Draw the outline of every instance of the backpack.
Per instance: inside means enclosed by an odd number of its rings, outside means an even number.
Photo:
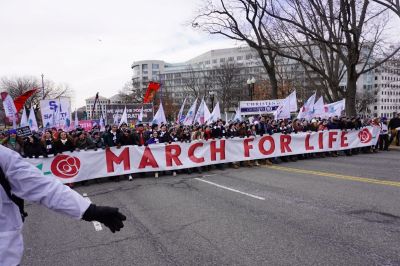
[[[22,220],[23,222],[28,215],[25,211],[24,208],[24,200],[11,193],[11,187],[9,182],[1,168],[0,169],[0,183],[7,195],[18,207],[22,218]]]

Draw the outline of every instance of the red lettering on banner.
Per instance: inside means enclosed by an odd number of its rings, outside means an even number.
[[[291,148],[289,146],[291,142],[291,136],[289,135],[281,135],[280,138],[280,143],[281,153],[290,152],[292,152]]]
[[[249,139],[244,139],[244,143],[243,141],[244,147],[244,157],[250,157],[250,149],[253,149],[253,145],[252,145],[249,143],[255,140],[252,138],[247,138]]]
[[[305,144],[305,148],[307,151],[314,150],[314,146],[311,146],[309,142],[310,140],[310,136],[312,135],[308,134],[306,135]]]
[[[201,163],[205,161],[204,157],[196,157],[194,154],[195,150],[199,147],[202,147],[203,145],[203,143],[199,142],[200,143],[195,143],[190,146],[188,150],[188,155],[190,160],[195,163]]]
[[[322,132],[320,132],[318,137],[318,141],[319,149],[322,150],[324,149],[323,144],[323,137],[324,133]]]
[[[173,162],[178,166],[182,165],[182,163],[178,157],[180,156],[181,152],[181,147],[178,145],[167,145],[166,147],[165,145],[166,161],[166,165],[170,167],[173,166]]]
[[[345,131],[342,131],[341,134],[341,146],[342,148],[350,146],[349,145],[347,141],[348,140],[347,138],[347,133],[349,132]]]
[[[211,159],[212,161],[216,161],[216,153],[220,153],[220,160],[225,160],[225,140],[220,140],[219,143],[220,143],[220,147],[218,149],[216,146],[216,141],[211,141],[210,145]]]
[[[270,136],[265,136],[261,138],[259,142],[259,148],[260,152],[264,155],[268,155],[272,154],[275,150],[275,144],[274,139]],[[265,150],[264,145],[264,143],[267,141],[271,142],[270,143],[270,148],[267,150]]]
[[[114,172],[114,163],[119,164],[121,164],[123,161],[124,169],[125,170],[130,170],[130,160],[129,149],[127,146],[120,154],[119,156],[115,155],[111,150],[112,149],[108,148],[106,150],[106,161],[107,171],[108,173],[113,172]]]
[[[146,166],[150,166],[153,168],[157,168],[159,167],[156,160],[155,160],[154,156],[151,151],[151,149],[147,146],[146,146],[142,157],[139,165],[139,169],[142,169],[148,167]]]
[[[334,131],[329,131],[328,136],[329,149],[330,148],[334,147],[333,146],[333,142],[337,140],[337,138],[336,138],[338,134],[338,132]]]

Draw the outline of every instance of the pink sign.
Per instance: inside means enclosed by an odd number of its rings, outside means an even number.
[[[93,122],[96,122],[92,120],[82,120],[80,121],[79,122],[79,126],[86,131],[90,131],[91,130],[93,126]]]

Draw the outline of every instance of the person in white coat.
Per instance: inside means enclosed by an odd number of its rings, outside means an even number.
[[[106,225],[113,233],[120,230],[126,217],[115,208],[103,206],[97,206],[91,203],[76,192],[64,185],[59,181],[50,176],[44,176],[39,169],[27,162],[17,153],[1,145],[0,146],[0,175],[8,181],[11,194],[28,201],[38,203],[52,210],[69,216],[75,219],[82,219],[88,221],[99,221]],[[0,265],[5,266],[14,266],[20,263],[23,253],[23,246],[22,231],[23,223],[20,211],[18,207],[7,193],[5,188],[1,184],[0,189]]]

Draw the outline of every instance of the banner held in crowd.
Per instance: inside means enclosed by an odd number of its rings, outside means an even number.
[[[41,167],[41,171],[60,179],[64,184],[97,178],[143,172],[156,172],[198,167],[208,165],[235,162],[301,154],[335,151],[372,146],[376,144],[379,131],[374,130],[371,125],[357,130],[334,130],[315,132],[303,132],[295,134],[276,134],[245,138],[220,139],[208,141],[196,141],[189,143],[156,144],[145,146],[124,146],[119,149],[115,147],[97,151],[91,150],[83,152],[66,152],[55,157],[31,159],[25,159],[33,164]]]
[[[70,100],[67,98],[61,98],[57,99],[41,100],[40,103],[40,107],[42,118],[44,128],[50,128],[54,127],[63,129],[68,123],[70,124],[71,119],[70,104]]]

